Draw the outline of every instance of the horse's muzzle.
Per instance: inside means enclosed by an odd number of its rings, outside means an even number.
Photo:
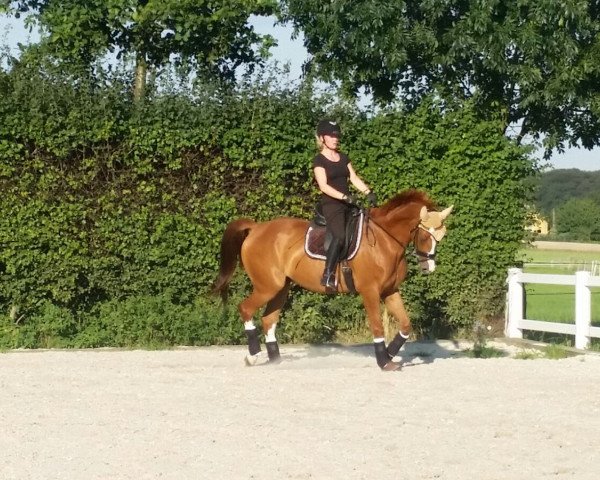
[[[431,259],[422,259],[420,260],[419,261],[419,265],[422,273],[424,274],[428,274],[432,273],[435,269],[436,267],[435,260]]]

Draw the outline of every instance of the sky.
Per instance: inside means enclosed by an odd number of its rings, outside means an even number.
[[[292,40],[292,28],[275,24],[275,20],[271,17],[254,17],[251,22],[259,34],[271,34],[278,42],[278,46],[272,49],[273,59],[281,63],[288,63],[290,67],[290,79],[300,78],[302,65],[307,56],[301,37]],[[600,170],[600,147],[590,151],[582,148],[571,148],[562,153],[554,153],[549,162],[549,168],[561,169],[566,168],[575,168],[587,171],[593,171]],[[23,25],[22,21],[16,20],[0,14],[0,44],[8,45],[14,53],[18,53],[17,43],[28,43],[36,40],[37,36],[28,32]],[[536,157],[541,158],[543,152],[539,152]]]

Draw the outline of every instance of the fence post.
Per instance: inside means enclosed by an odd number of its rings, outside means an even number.
[[[505,335],[510,338],[523,338],[522,330],[520,327],[520,323],[523,318],[523,313],[524,307],[523,302],[524,292],[522,283],[520,281],[520,275],[523,271],[518,268],[510,268],[508,271],[508,276],[507,280],[508,286],[508,291],[507,320],[505,330]]]
[[[591,323],[591,292],[588,284],[590,277],[590,273],[586,271],[577,271],[575,274],[575,322],[576,326],[575,347],[581,349],[585,349],[589,347],[590,339],[589,335]]]

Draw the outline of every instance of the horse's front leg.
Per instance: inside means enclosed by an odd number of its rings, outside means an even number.
[[[383,322],[382,321],[380,311],[380,295],[376,292],[362,293],[362,299],[367,315],[371,331],[373,335],[374,346],[377,363],[382,370],[391,371],[400,369],[400,364],[393,362],[388,354],[385,343]]]
[[[409,337],[411,328],[410,320],[407,313],[402,299],[398,291],[384,298],[384,301],[387,309],[396,320],[399,330],[386,349],[390,359],[396,356],[401,348]]]

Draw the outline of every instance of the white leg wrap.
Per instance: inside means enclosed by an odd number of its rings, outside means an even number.
[[[258,362],[261,356],[261,352],[258,353],[254,355],[247,354],[244,359],[247,366],[255,366]]]
[[[250,321],[244,322],[244,329],[247,330],[253,330],[256,328],[254,324],[253,320],[248,320]]]
[[[275,342],[276,340],[275,332],[276,328],[276,324],[273,324],[269,329],[266,334],[265,339],[266,342]]]
[[[380,343],[385,341],[385,339],[383,337],[373,338],[374,343]]]

